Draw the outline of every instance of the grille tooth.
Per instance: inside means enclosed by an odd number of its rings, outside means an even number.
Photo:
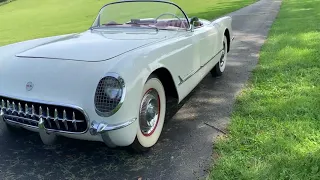
[[[39,108],[39,117],[43,118],[42,117],[43,115],[43,111],[41,105]]]
[[[48,123],[50,128],[52,128],[52,125],[50,119],[50,111],[48,107],[45,109],[47,109],[46,112],[47,112],[46,117],[47,115],[46,119]]]
[[[44,125],[42,124],[44,124],[43,115],[43,111],[41,106],[39,106],[39,117],[38,115],[39,119],[39,123],[41,124],[41,129]]]
[[[16,111],[16,106],[14,100],[12,103],[12,113],[15,113]]]
[[[63,122],[66,129],[67,131],[68,129],[67,118],[67,114],[65,110],[63,110],[63,118],[62,122]]]
[[[25,115],[28,115],[29,113],[28,109],[29,109],[27,102],[25,105]]]
[[[77,130],[76,118],[75,113],[74,111],[72,117],[72,122],[75,130]]]
[[[0,115],[3,115],[4,114],[3,110],[5,109],[5,104],[3,99],[2,98],[1,102]]]
[[[35,108],[33,104],[31,107],[32,111],[31,112],[31,117],[34,117],[35,115]]]
[[[58,111],[56,108],[54,111],[54,122],[55,122],[58,129],[61,129],[60,126],[58,119],[59,119],[58,115]]]
[[[18,106],[18,114],[19,116],[22,112],[23,114],[21,103],[19,101]]]
[[[4,97],[0,95],[0,114],[3,118],[6,121],[14,123],[26,125],[29,127],[33,127],[38,128],[38,126],[40,119],[45,120],[44,125],[47,130],[60,131],[65,132],[78,133],[82,133],[86,131],[88,127],[87,120],[85,114],[80,110],[76,108],[70,107],[66,107],[49,104],[44,104],[36,102],[30,102]]]
[[[7,110],[10,111],[11,110],[10,105],[10,103],[8,99],[7,102]]]

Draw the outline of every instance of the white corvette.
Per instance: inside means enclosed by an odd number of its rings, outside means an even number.
[[[103,6],[93,24],[87,31],[81,33],[50,37],[21,42],[0,47],[0,120],[4,121],[9,130],[15,130],[22,128],[37,132],[45,144],[53,144],[58,135],[76,139],[103,142],[110,147],[131,145],[137,151],[145,151],[149,149],[157,142],[162,130],[167,109],[165,104],[171,97],[181,102],[210,71],[213,76],[221,76],[225,69],[227,57],[232,39],[231,17],[222,17],[212,22],[195,17],[189,18],[179,6],[171,2],[154,0],[127,0],[110,3]]]

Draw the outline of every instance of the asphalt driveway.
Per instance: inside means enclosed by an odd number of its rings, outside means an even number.
[[[235,41],[229,54],[226,72],[221,78],[213,78],[209,75],[198,85],[187,99],[176,108],[173,118],[165,125],[164,131],[158,143],[149,154],[141,155],[132,154],[124,149],[108,149],[101,143],[72,140],[61,138],[58,144],[53,146],[47,146],[43,145],[38,135],[34,133],[25,131],[12,135],[6,131],[2,122],[0,122],[0,179],[128,179],[164,179],[194,179],[205,177],[210,166],[213,150],[214,139],[225,131],[235,98],[247,81],[251,71],[256,65],[260,48],[266,38],[269,29],[280,7],[281,0],[262,0],[252,5],[230,14],[233,18],[233,27],[235,31]]]

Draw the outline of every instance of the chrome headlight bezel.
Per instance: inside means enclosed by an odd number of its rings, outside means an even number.
[[[102,78],[101,78],[96,88],[95,94],[94,97],[94,104],[96,113],[100,116],[105,117],[109,117],[113,115],[119,110],[123,103],[125,98],[126,92],[126,88],[124,80],[119,74],[115,73],[108,73]],[[106,81],[107,78],[112,78],[118,82],[119,88],[121,88],[121,97],[118,103],[113,108],[113,109],[107,112],[100,111],[102,110],[98,108],[97,107],[97,96],[99,88],[99,85],[103,82],[101,81]],[[107,85],[106,85],[102,88],[105,89]]]

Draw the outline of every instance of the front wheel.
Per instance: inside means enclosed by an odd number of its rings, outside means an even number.
[[[217,76],[221,76],[223,73],[225,69],[227,60],[227,51],[228,47],[227,40],[226,36],[224,36],[223,47],[221,56],[219,61],[210,72],[211,72],[212,76],[217,77]]]
[[[163,126],[165,117],[166,105],[166,100],[165,91],[163,86],[161,82],[155,75],[151,75],[145,84],[143,90],[142,98],[140,103],[139,116],[139,126],[136,138],[132,145],[131,145],[133,149],[137,152],[143,152],[147,151],[154,145],[155,145],[159,138],[162,131]]]

